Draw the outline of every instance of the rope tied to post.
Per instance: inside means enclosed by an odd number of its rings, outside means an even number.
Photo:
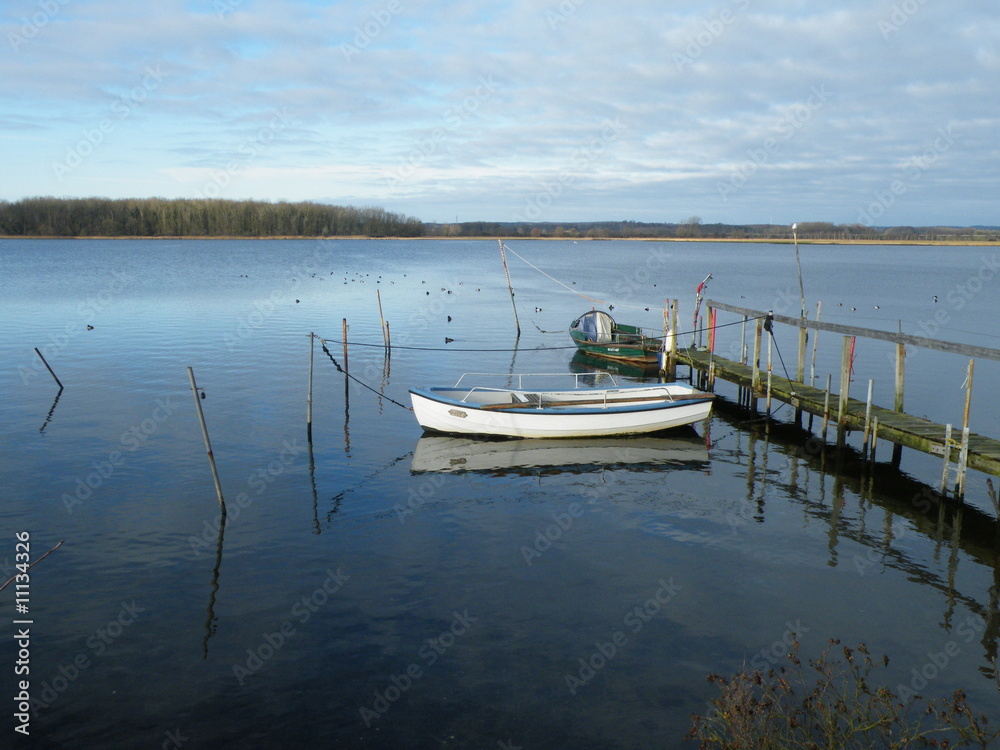
[[[384,398],[390,402],[408,411],[413,411],[411,407],[404,404],[380,392],[349,373],[340,365],[329,350],[326,344],[326,340],[316,336],[320,341],[323,352],[329,357],[335,368],[349,379],[374,393],[381,398]]]

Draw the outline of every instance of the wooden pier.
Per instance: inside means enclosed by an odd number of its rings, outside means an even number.
[[[823,438],[832,425],[842,442],[844,430],[864,431],[865,451],[872,450],[879,438],[943,458],[941,490],[945,492],[954,478],[954,494],[963,495],[966,467],[1000,477],[1000,440],[969,432],[968,424],[975,358],[1000,360],[1000,350],[960,344],[903,334],[783,316],[709,300],[707,306],[708,347],[679,348],[675,336],[667,337],[672,343],[667,355],[667,368],[681,364],[697,371],[703,386],[713,390],[716,377],[740,386],[742,400],[756,411],[759,399],[766,399],[769,413],[772,398],[788,403],[797,410],[821,417]],[[903,411],[903,391],[905,379],[905,349],[908,345],[969,356],[963,423],[957,426],[938,424]],[[872,404],[871,380],[868,384],[868,397],[865,401],[850,397],[851,353],[855,336],[891,342],[896,347],[895,403],[892,409]],[[830,375],[823,389],[806,383],[807,334],[809,330],[842,334],[842,363],[839,390],[832,393]],[[798,329],[799,341],[796,373],[792,379],[775,374],[768,343],[763,340],[767,323],[788,325]],[[724,358],[714,353],[718,310],[743,316],[744,330],[749,326],[753,341],[751,350],[744,333],[742,362]],[[767,361],[763,361],[765,346],[768,352]]]

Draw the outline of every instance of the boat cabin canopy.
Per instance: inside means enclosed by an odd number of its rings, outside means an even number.
[[[588,341],[602,344],[612,342],[612,333],[615,326],[615,322],[608,312],[593,310],[584,314],[574,323],[574,327],[584,333]]]

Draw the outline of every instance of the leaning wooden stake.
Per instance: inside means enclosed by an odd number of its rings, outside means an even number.
[[[388,325],[383,316],[382,304],[379,289],[376,290],[378,303],[380,321],[380,325],[383,335],[384,345],[387,350],[390,346],[388,329]]]
[[[61,390],[64,386],[54,372],[47,362],[44,357],[41,353],[37,347],[35,350],[45,366],[48,370]]]
[[[308,388],[307,391],[307,441],[312,444],[312,410],[314,349],[315,335],[312,331],[309,335],[310,342],[309,357]]]
[[[187,369],[189,376],[191,387],[194,397],[198,416],[214,481],[217,494],[223,517],[226,515],[226,508],[213,454],[203,412],[200,401],[200,396],[192,368],[188,367]]]
[[[514,292],[512,286],[507,263],[506,258],[504,245],[501,239],[498,238],[499,247],[503,266],[515,319],[516,331],[517,336],[519,337],[521,333],[514,296]]]

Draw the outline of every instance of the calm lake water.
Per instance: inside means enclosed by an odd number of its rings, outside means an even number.
[[[673,748],[716,692],[705,676],[778,663],[795,631],[804,656],[817,656],[833,637],[891,656],[884,682],[935,697],[965,688],[973,704],[1000,719],[996,672],[1000,537],[982,474],[970,473],[967,506],[960,512],[928,503],[928,488],[940,479],[940,461],[907,450],[897,471],[884,444],[874,470],[859,463],[856,434],[843,454],[819,449],[785,406],[772,426],[723,409],[694,429],[643,439],[531,445],[424,437],[408,410],[408,387],[450,383],[463,373],[586,371],[564,331],[578,314],[605,301],[621,321],[661,328],[663,299],[680,298],[682,322],[691,320],[695,287],[711,272],[708,298],[796,316],[800,305],[793,247],[710,243],[510,242],[511,248],[553,278],[508,255],[522,329],[517,339],[496,241],[0,241],[0,345],[3,502],[0,509],[2,579],[14,574],[16,532],[30,533],[31,560],[66,542],[30,572],[29,614],[16,614],[13,584],[0,595],[4,747],[15,732],[9,697],[16,695],[14,619],[30,617],[31,737],[37,747]],[[993,248],[801,247],[809,316],[822,299],[822,319],[1000,348],[999,253]],[[907,362],[907,409],[937,421],[961,423],[965,359],[915,350]],[[980,359],[975,372],[972,430],[1000,438],[1000,367]],[[859,341],[854,396],[874,377],[877,403],[892,404],[892,347]],[[346,382],[316,343],[312,448],[305,437],[310,331],[327,340],[330,354],[342,363],[341,325],[350,323],[349,371],[385,396]],[[194,369],[229,514],[224,531],[186,368]],[[819,334],[817,381],[839,370],[840,336]],[[795,358],[795,337],[777,328],[776,348],[791,371]],[[383,354],[376,289],[395,344],[389,359]],[[719,331],[722,353],[739,349],[740,326]],[[61,393],[33,350],[37,346],[65,386]]]

